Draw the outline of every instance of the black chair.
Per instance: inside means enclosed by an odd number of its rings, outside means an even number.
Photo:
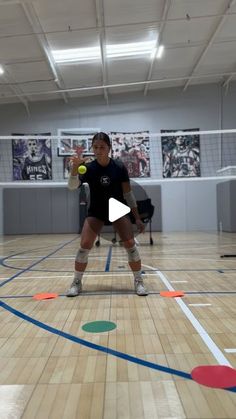
[[[137,201],[137,206],[140,217],[143,223],[145,224],[149,223],[149,237],[150,245],[153,245],[152,230],[151,226],[152,220],[152,215],[153,217],[155,207],[152,205],[151,200],[152,199],[148,198],[144,200]],[[132,213],[129,214],[132,224],[135,224],[135,219]],[[95,244],[98,248],[100,245],[100,235],[99,235],[97,240]],[[111,240],[113,244],[116,244],[117,240],[116,235],[116,231],[114,237],[112,240]]]

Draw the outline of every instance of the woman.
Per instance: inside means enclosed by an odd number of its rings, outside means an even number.
[[[108,219],[109,198],[114,198],[126,204],[130,207],[135,219],[139,232],[144,232],[144,225],[141,220],[138,212],[135,198],[131,190],[129,178],[127,170],[122,162],[113,159],[109,157],[111,146],[110,138],[107,134],[100,132],[93,137],[92,144],[95,160],[86,164],[87,171],[83,176],[78,177],[78,167],[87,161],[82,156],[72,157],[72,166],[68,182],[68,187],[72,190],[78,188],[82,182],[88,182],[90,189],[90,204],[87,217],[84,223],[81,235],[80,247],[75,258],[75,266],[74,279],[67,293],[67,297],[73,297],[78,295],[82,290],[82,277],[87,265],[89,252],[93,246],[95,239]],[[113,223],[115,229],[118,233],[128,254],[128,262],[134,276],[134,285],[137,295],[142,296],[149,294],[144,286],[141,271],[141,262],[138,250],[134,240],[132,225],[128,216],[123,216]]]

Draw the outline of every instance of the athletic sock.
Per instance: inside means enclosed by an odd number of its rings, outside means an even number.
[[[79,282],[82,280],[82,275],[83,277],[84,272],[78,271],[74,271],[74,281]]]
[[[141,281],[143,280],[142,275],[142,271],[140,270],[138,271],[133,271],[133,273],[135,281]]]

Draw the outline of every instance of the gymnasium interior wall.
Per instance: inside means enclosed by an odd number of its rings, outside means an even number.
[[[53,135],[57,135],[57,130],[62,129],[98,127],[105,132],[114,131],[137,131],[148,130],[152,132],[159,132],[163,129],[169,130],[198,128],[202,130],[229,129],[235,128],[236,83],[232,83],[227,93],[217,85],[191,86],[184,92],[177,88],[149,91],[147,96],[137,93],[109,96],[109,106],[102,97],[96,97],[72,99],[66,104],[62,100],[54,101],[33,102],[29,104],[30,114],[28,115],[22,104],[15,104],[1,105],[0,135],[10,135],[15,132],[29,133],[49,132]],[[152,172],[152,178],[138,181],[145,188],[151,185],[152,200],[156,200],[155,185],[159,185],[161,189],[161,201],[158,206],[162,211],[156,211],[156,218],[162,214],[161,224],[156,223],[156,228],[165,231],[218,230],[217,215],[217,206],[216,185],[223,179],[206,177],[202,172],[202,178],[188,179],[161,179],[161,173]],[[0,233],[4,232],[4,220],[3,189],[15,187],[23,188],[43,188],[54,187],[65,188],[66,182],[62,177],[52,182],[37,183],[32,185],[27,182],[12,182],[11,153],[11,144],[5,144],[0,151]],[[161,159],[161,156],[152,156],[152,158]],[[62,160],[59,159],[57,164],[62,164]]]

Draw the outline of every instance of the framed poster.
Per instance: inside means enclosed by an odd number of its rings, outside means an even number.
[[[200,177],[200,136],[195,134],[193,135],[189,134],[185,135],[184,132],[199,131],[199,129],[186,129],[182,130],[161,130],[161,133],[166,133],[167,135],[161,137],[162,149],[163,171],[162,173],[164,178],[191,177]],[[175,133],[180,135],[172,135],[167,133]]]
[[[70,157],[64,157],[63,160],[63,175],[64,179],[68,179],[69,178],[70,168]]]
[[[95,134],[100,131],[98,128],[74,128],[70,129],[58,129],[58,136],[64,138],[58,138],[58,156],[70,156],[75,155],[77,151],[82,149],[85,153],[90,151],[92,139]]]
[[[68,179],[69,177],[70,170],[71,166],[71,156],[68,156],[63,158],[63,175],[64,179]],[[94,154],[90,152],[86,152],[82,154],[86,159],[86,161],[87,163],[92,161],[93,159],[94,161]]]
[[[112,157],[115,159],[120,159],[125,165],[131,178],[150,177],[150,164],[149,141],[149,135],[148,131],[143,131],[141,132],[132,132],[127,133],[123,132],[111,132],[110,136],[112,144]]]
[[[52,180],[52,164],[51,139],[44,139],[43,136],[50,136],[50,133],[38,134],[32,134],[13,134],[11,135],[23,136],[19,139],[12,139],[12,146],[13,168],[13,180],[29,180],[35,181]],[[31,139],[24,139],[24,135],[27,136],[32,135],[34,138]],[[35,138],[36,135],[40,138]]]

